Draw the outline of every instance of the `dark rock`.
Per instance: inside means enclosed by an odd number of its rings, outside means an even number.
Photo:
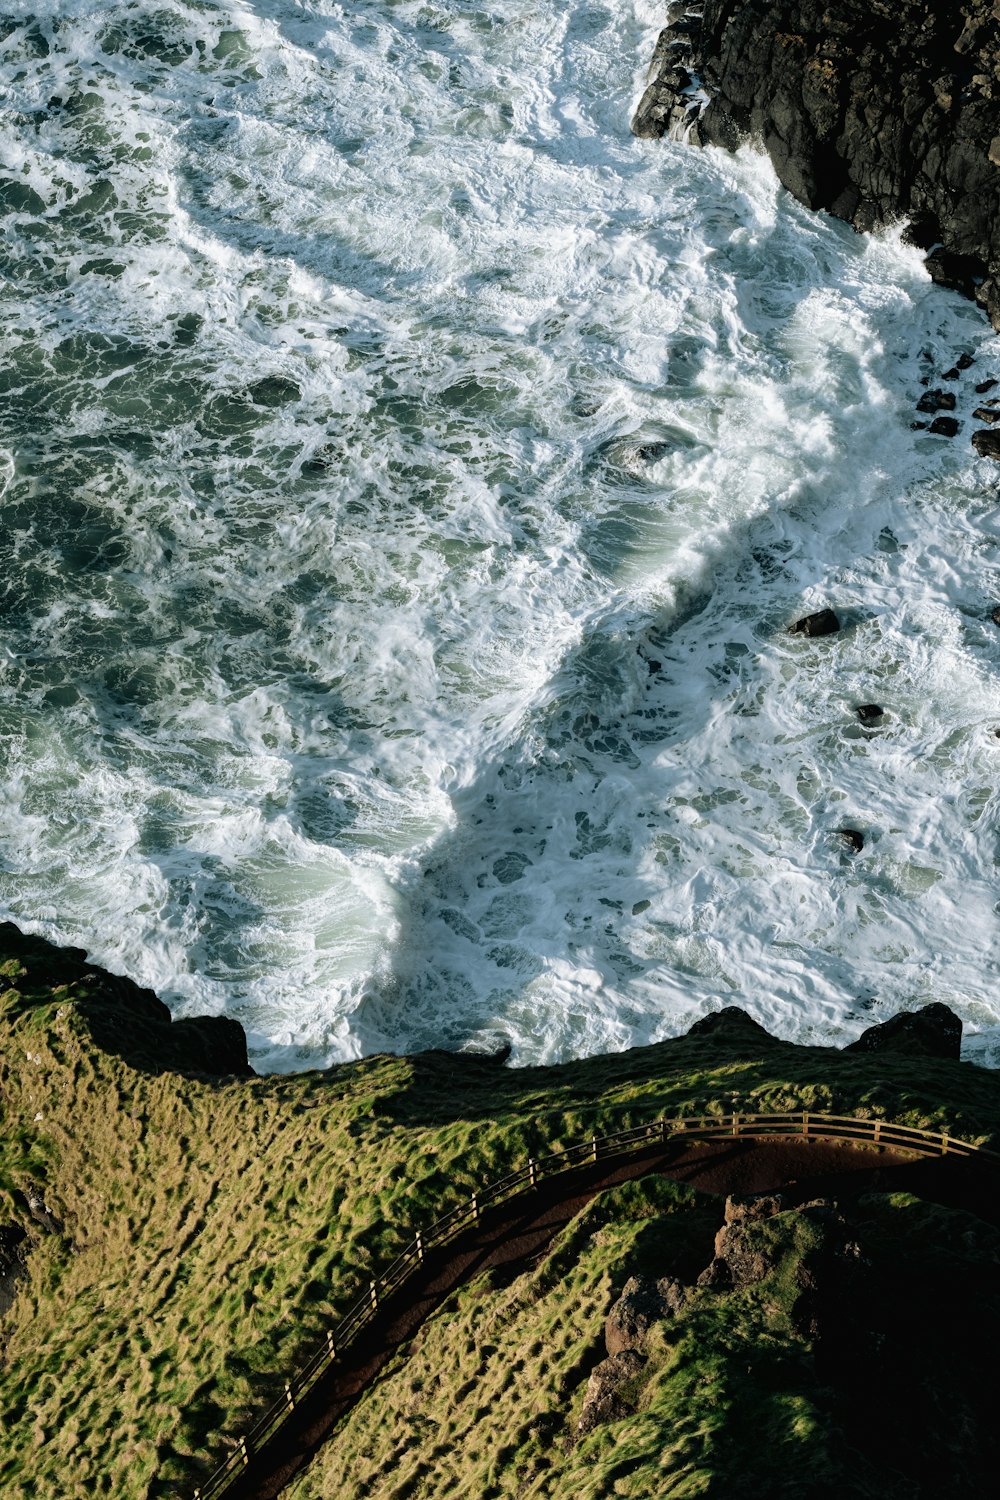
[[[926,392],[917,403],[918,412],[933,413],[941,411],[954,411],[956,404],[956,397],[954,393],[935,388]]]
[[[994,607],[991,613],[991,619],[994,624],[1000,626],[1000,604]]]
[[[8,1311],[15,1300],[18,1284],[26,1274],[25,1254],[27,1237],[24,1229],[17,1225],[0,1226],[0,1318]]]
[[[953,417],[946,416],[936,418],[930,425],[928,430],[932,434],[953,437],[960,431],[960,423]]]
[[[973,413],[974,420],[978,420],[992,424],[1000,421],[1000,406],[996,406],[989,405],[977,408]]]
[[[724,1207],[724,1226],[730,1224],[762,1221],[784,1211],[787,1205],[781,1193],[761,1193],[746,1195],[728,1195]]]
[[[727,1006],[700,1019],[691,1026],[687,1034],[689,1038],[707,1039],[730,1043],[741,1041],[764,1041],[771,1043],[773,1039],[768,1032],[743,1009],[735,1006]]]
[[[864,704],[857,707],[855,711],[859,720],[865,725],[873,725],[880,722],[885,717],[885,710],[878,704]]]
[[[789,628],[791,633],[803,634],[809,637],[818,637],[835,633],[840,630],[840,622],[838,617],[832,609],[826,608],[798,620]]]
[[[996,387],[998,382],[996,378],[990,378],[978,383],[975,387],[976,394],[985,394]]]
[[[859,830],[848,828],[837,830],[839,836],[852,853],[860,853],[864,848],[865,842],[863,834]]]
[[[1000,430],[992,429],[980,429],[972,434],[972,444],[977,454],[982,457],[1000,461]]]
[[[199,1017],[173,1021],[166,1005],[151,991],[89,963],[85,951],[73,947],[61,948],[41,938],[27,936],[11,923],[0,923],[0,956],[6,960],[16,960],[37,998],[33,1003],[48,1004],[57,990],[62,1003],[71,1004],[87,1025],[96,1045],[137,1068],[155,1072],[170,1071],[223,1075],[253,1076],[248,1062],[245,1035],[239,1023],[227,1017]],[[0,981],[0,985],[18,985],[17,976]]]
[[[946,380],[959,380],[961,371],[956,366],[943,373],[942,378]]]
[[[965,371],[972,367],[976,362],[974,357],[967,352],[963,352],[956,361],[957,367],[960,371]]]
[[[643,1356],[631,1350],[624,1350],[599,1363],[591,1373],[577,1431],[582,1435],[603,1423],[619,1420],[635,1410],[635,1403],[626,1388],[644,1369],[646,1361]]]
[[[928,423],[915,421],[910,423],[910,429],[914,431],[923,430],[927,430]]]
[[[656,1281],[644,1276],[634,1276],[626,1283],[621,1296],[610,1309],[605,1325],[605,1339],[608,1355],[614,1355],[629,1350],[640,1352],[644,1349],[650,1329],[657,1323],[680,1310],[687,1298],[687,1290],[681,1282],[669,1277]]]
[[[688,126],[695,140],[733,150],[749,138],[764,145],[784,186],[809,207],[825,209],[866,231],[908,219],[910,239],[928,252],[928,272],[939,283],[974,297],[1000,326],[1000,73],[994,0],[964,0],[961,5],[932,0],[845,0],[833,7],[825,0],[705,0],[703,16],[679,29],[681,5],[671,8],[670,23],[657,44],[650,82],[633,124],[645,136]]]
[[[900,1013],[885,1022],[867,1029],[857,1040],[846,1047],[845,1051],[869,1052],[882,1051],[911,1055],[959,1059],[963,1025],[955,1013],[946,1005],[934,1001],[915,1012]]]

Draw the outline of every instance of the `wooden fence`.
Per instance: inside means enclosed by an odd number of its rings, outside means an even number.
[[[806,1112],[763,1114],[737,1113],[654,1121],[607,1135],[595,1136],[567,1149],[536,1158],[484,1187],[414,1236],[387,1269],[371,1283],[338,1323],[332,1326],[302,1370],[284,1383],[284,1393],[236,1442],[229,1456],[194,1494],[193,1500],[215,1500],[226,1493],[251,1463],[254,1455],[290,1418],[295,1408],[375,1317],[384,1298],[401,1287],[419,1269],[429,1248],[446,1244],[477,1222],[485,1209],[532,1191],[542,1180],[680,1138],[701,1141],[730,1137],[790,1137],[857,1141],[925,1156],[956,1155],[1000,1164],[1000,1155],[948,1135],[878,1120]]]

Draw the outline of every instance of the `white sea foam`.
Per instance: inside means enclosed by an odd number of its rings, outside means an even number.
[[[0,669],[0,899],[11,916],[157,988],[179,1011],[226,1010],[248,1025],[257,1066],[288,1070],[385,1047],[482,1046],[509,1037],[519,1062],[561,1058],[668,1036],[723,1001],[742,1003],[781,1036],[841,1042],[904,1005],[942,998],[964,1017],[970,1056],[1000,1063],[995,901],[998,807],[1000,520],[993,473],[968,448],[973,384],[1000,364],[1000,346],[974,307],[934,288],[899,234],[868,240],[791,202],[762,158],[633,140],[626,127],[660,18],[655,4],[395,3],[138,4],[109,11],[71,0],[12,7],[3,44],[12,98],[2,129],[7,278],[2,294],[4,649]],[[956,386],[964,432],[954,443],[911,428],[917,396],[967,349],[978,361]],[[820,641],[788,636],[788,621],[832,603],[846,629]],[[853,708],[871,701],[888,709],[880,728],[863,729]],[[857,856],[837,834],[847,826],[866,836]]]

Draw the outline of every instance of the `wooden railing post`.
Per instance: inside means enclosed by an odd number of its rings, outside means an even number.
[[[326,1340],[328,1356],[331,1361],[336,1360],[336,1349],[333,1331],[329,1330],[327,1333]]]
[[[473,1214],[475,1221],[479,1222],[480,1216],[480,1212],[478,1194],[474,1192],[471,1197],[471,1202]]]
[[[874,1141],[877,1145],[880,1141],[881,1133],[881,1121],[876,1121],[874,1128]]]
[[[418,1230],[415,1237],[416,1249],[419,1262],[423,1262],[424,1258],[424,1252],[423,1237],[421,1231]]]
[[[592,1152],[593,1160],[596,1164],[598,1160],[598,1139],[595,1135],[592,1139]]]
[[[373,1309],[377,1309],[379,1304],[378,1285],[376,1280],[372,1280],[370,1284],[370,1300]]]
[[[245,1467],[249,1465],[250,1459],[248,1442],[244,1436],[239,1439],[238,1445],[242,1458]]]
[[[802,1134],[807,1136],[809,1133],[809,1116],[808,1112],[803,1112],[802,1119]]]
[[[661,1143],[665,1143],[667,1135],[667,1123],[665,1119],[661,1117],[659,1124],[659,1131]]]
[[[294,1411],[295,1407],[295,1402],[291,1385],[287,1380],[285,1383],[285,1387],[286,1402],[290,1411]]]
[[[529,1181],[531,1188],[537,1187],[538,1171],[536,1159],[532,1157],[529,1160]]]

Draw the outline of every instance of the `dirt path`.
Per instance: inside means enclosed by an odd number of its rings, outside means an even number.
[[[915,1158],[904,1153],[828,1140],[795,1141],[787,1138],[674,1142],[597,1163],[542,1182],[538,1188],[483,1214],[482,1221],[451,1243],[429,1251],[421,1271],[384,1303],[379,1314],[322,1378],[279,1432],[253,1456],[249,1468],[227,1492],[227,1500],[274,1500],[306,1464],[387,1363],[455,1289],[491,1266],[522,1270],[548,1246],[554,1236],[602,1189],[655,1172],[717,1194],[784,1190],[792,1203],[823,1194],[850,1194],[868,1190],[911,1191],[929,1200],[967,1209],[1000,1225],[1000,1171],[969,1158]]]

